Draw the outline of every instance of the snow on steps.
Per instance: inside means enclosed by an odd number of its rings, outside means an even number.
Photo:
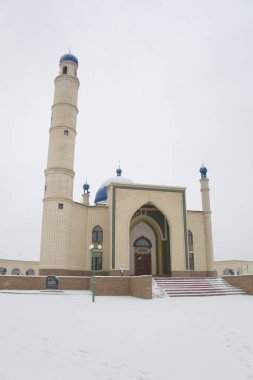
[[[156,284],[156,288],[158,287],[166,294],[171,297],[178,297],[201,296],[208,296],[229,295],[233,295],[246,294],[243,290],[232,286],[222,278],[192,278],[170,277],[155,277],[154,281]]]

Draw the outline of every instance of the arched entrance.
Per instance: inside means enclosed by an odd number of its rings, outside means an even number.
[[[130,227],[130,275],[143,275],[147,274],[158,275],[170,275],[170,250],[169,227],[167,220],[161,211],[152,204],[150,203],[144,205],[134,213],[131,220]]]

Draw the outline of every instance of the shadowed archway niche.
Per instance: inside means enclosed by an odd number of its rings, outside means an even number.
[[[171,271],[170,254],[170,242],[169,225],[167,220],[163,213],[155,206],[150,202],[137,209],[133,215],[130,224],[130,236],[129,241],[130,245],[129,249],[130,261],[130,275],[143,275],[147,274],[158,275],[165,275],[169,276]]]

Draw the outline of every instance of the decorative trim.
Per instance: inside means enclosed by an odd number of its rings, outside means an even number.
[[[75,176],[75,172],[73,170],[64,168],[52,167],[54,168],[49,168],[44,170],[45,177],[46,175],[55,174],[63,174],[71,176],[73,178]]]
[[[77,106],[74,105],[70,103],[66,102],[61,102],[59,103],[55,103],[51,106],[51,110],[53,110],[54,107],[59,106],[66,105],[71,107],[72,109],[73,107],[78,114],[79,110],[78,110]]]
[[[79,79],[76,77],[74,77],[70,75],[64,74],[60,74],[62,75],[58,75],[55,79],[54,82],[56,85],[56,82],[63,81],[67,79],[72,81],[73,82],[79,87],[80,85]]]

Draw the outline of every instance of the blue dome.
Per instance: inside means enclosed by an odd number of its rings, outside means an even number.
[[[107,190],[109,186],[110,185],[104,185],[106,186],[101,186],[97,192],[96,195],[94,203],[96,204],[99,203],[105,203],[107,199]]]
[[[203,165],[199,170],[201,174],[201,178],[206,178],[207,170],[207,168]]]
[[[132,184],[134,182],[122,176],[121,175],[122,171],[119,167],[116,172],[117,174],[117,176],[110,178],[101,185],[101,186],[97,191],[94,203],[97,204],[105,204],[107,200],[107,192],[110,185],[112,183]]]
[[[60,62],[60,63],[64,61],[70,61],[75,62],[78,66],[78,59],[73,55],[69,53],[70,54],[66,54],[61,57]]]

